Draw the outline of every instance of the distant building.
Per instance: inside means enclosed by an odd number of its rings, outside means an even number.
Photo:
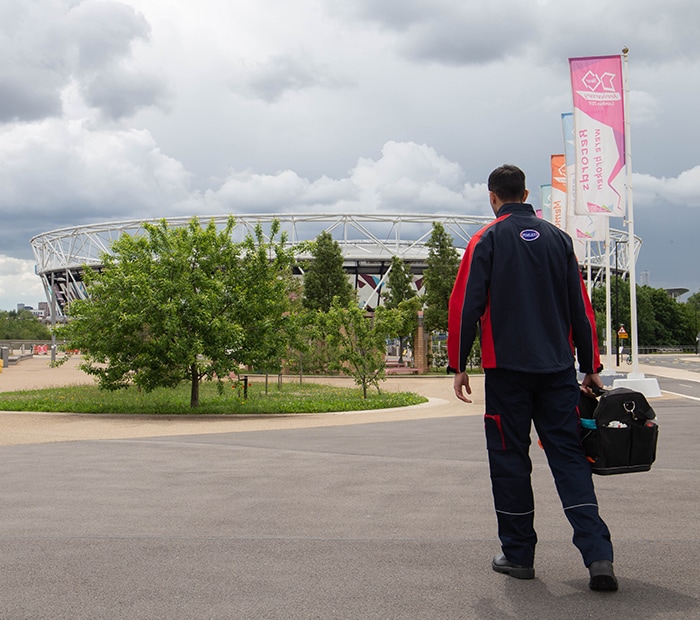
[[[669,289],[664,289],[671,298],[677,300],[681,296],[690,291],[688,288],[667,288]]]
[[[17,312],[25,311],[29,311],[38,319],[42,321],[49,318],[49,314],[48,309],[49,307],[48,302],[38,302],[39,309],[36,309],[32,306],[26,305],[22,303],[17,303]]]

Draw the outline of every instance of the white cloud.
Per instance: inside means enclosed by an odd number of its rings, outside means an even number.
[[[34,273],[34,262],[30,260],[23,260],[0,254],[0,309],[5,310],[16,309],[17,303],[23,303],[37,308],[39,301],[45,301],[46,297],[40,278]]]
[[[286,212],[294,209],[303,199],[311,183],[306,179],[300,178],[294,171],[286,170],[273,175],[256,174],[249,171],[234,172],[227,178],[222,187],[215,191],[208,192],[206,197],[208,204],[219,204],[221,209],[240,213],[251,212],[273,212],[277,211]]]
[[[474,212],[475,206],[466,202],[464,192],[464,173],[460,165],[441,156],[431,147],[414,143],[399,143],[391,141],[383,145],[381,158],[376,161],[362,157],[349,176],[362,195],[365,205],[372,210],[383,209],[395,212]]]
[[[686,171],[673,178],[658,178],[645,174],[633,174],[633,189],[634,205],[638,203],[643,207],[665,206],[678,205],[696,208],[700,207],[700,165]]]
[[[211,211],[256,212],[290,212],[304,210],[371,212],[382,210],[400,213],[422,212],[445,213],[455,212],[468,213],[480,212],[487,203],[483,186],[475,193],[472,186],[464,183],[464,172],[458,164],[443,157],[430,147],[413,143],[388,142],[384,145],[380,159],[361,158],[345,178],[336,180],[324,176],[314,181],[301,177],[289,169],[272,175],[257,174],[250,171],[233,172],[217,190],[209,190],[204,198]]]
[[[20,251],[20,244],[27,244],[28,239],[17,235],[17,230],[40,232],[65,225],[74,225],[90,221],[168,214],[169,206],[190,196],[189,176],[180,163],[164,155],[147,130],[95,130],[87,123],[75,121],[66,123],[54,119],[0,129],[0,184],[3,188],[0,198],[0,215],[13,221],[13,228],[2,227],[0,240],[6,250]]]

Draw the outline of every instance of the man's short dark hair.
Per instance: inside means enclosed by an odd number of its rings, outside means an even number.
[[[497,168],[489,175],[488,182],[488,190],[494,192],[501,201],[508,202],[523,202],[526,188],[525,176],[524,172],[516,166],[507,164]]]

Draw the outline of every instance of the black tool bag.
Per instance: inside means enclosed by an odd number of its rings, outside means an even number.
[[[585,453],[592,464],[593,473],[607,475],[648,471],[655,459],[658,436],[658,428],[655,413],[642,393],[625,388],[618,388],[603,392],[598,400],[582,393],[579,405],[579,413],[581,421],[582,441]]]

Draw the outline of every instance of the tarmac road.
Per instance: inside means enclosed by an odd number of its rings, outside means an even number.
[[[690,398],[697,400],[700,400],[700,383],[696,382],[692,382],[686,379],[675,379],[663,377],[656,377],[661,390],[668,395]],[[647,375],[651,377],[656,375]]]
[[[450,396],[451,377],[393,379],[391,385],[426,393],[433,400],[426,406],[401,411],[295,417],[267,420],[126,420],[116,417],[0,413],[0,438],[11,432],[13,445],[0,445],[0,618],[4,620],[185,619],[334,619],[389,620],[637,618],[643,620],[700,618],[700,519],[699,405],[693,399],[666,396],[652,401],[661,427],[657,461],[649,473],[596,477],[598,499],[613,536],[620,592],[595,594],[587,589],[587,574],[574,547],[541,449],[532,449],[539,540],[535,581],[521,581],[492,572],[489,559],[498,550],[483,436],[481,385],[474,379],[474,405],[463,405]],[[0,390],[32,371],[16,366],[0,375]],[[35,386],[41,376],[58,379],[40,368],[33,379]]]
[[[640,356],[640,360],[646,376],[657,378],[661,390],[670,396],[681,396],[700,401],[700,356],[692,355],[666,354],[662,355],[650,355]]]

